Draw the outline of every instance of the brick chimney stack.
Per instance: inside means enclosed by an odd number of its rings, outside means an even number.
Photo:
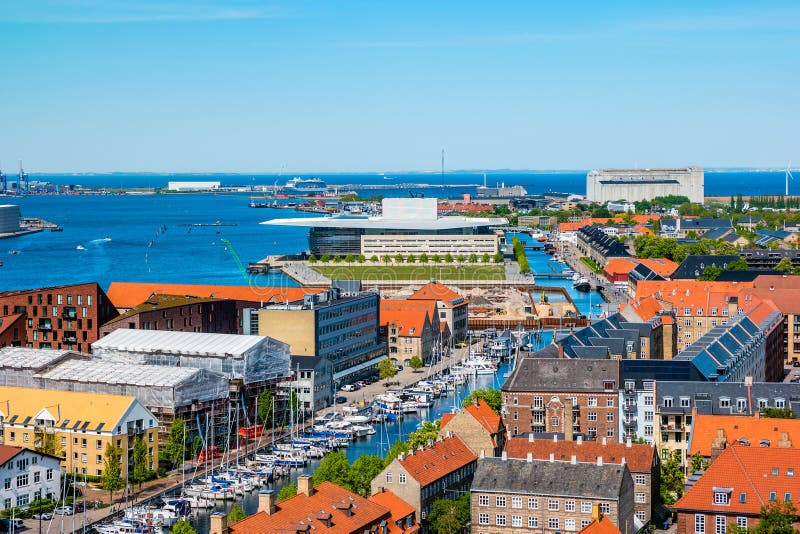
[[[298,488],[297,492],[304,494],[310,497],[314,494],[313,481],[313,476],[306,474],[299,476],[297,482]]]

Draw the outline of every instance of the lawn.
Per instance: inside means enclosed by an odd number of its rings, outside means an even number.
[[[369,281],[413,280],[429,280],[433,278],[440,280],[505,280],[505,268],[501,265],[470,264],[457,266],[445,264],[427,265],[392,265],[370,264],[331,264],[323,265],[318,263],[309,266],[330,279],[355,279]]]

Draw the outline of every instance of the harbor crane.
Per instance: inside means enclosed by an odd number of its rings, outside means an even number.
[[[225,244],[226,248],[233,258],[239,270],[244,278],[249,282],[249,279],[247,271],[240,259],[234,248],[232,244],[228,239],[222,238],[220,241]]]
[[[24,172],[22,160],[21,158],[19,161],[19,173],[17,187],[18,194],[29,193],[29,184],[28,175]],[[23,181],[25,185],[23,190]]]

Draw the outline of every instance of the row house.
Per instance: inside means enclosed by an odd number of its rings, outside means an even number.
[[[399,362],[407,365],[412,357],[417,356],[424,362],[430,361],[434,354],[434,349],[441,344],[441,336],[440,323],[435,301],[414,301],[381,299],[379,320],[381,340],[387,345],[389,357]]]
[[[711,463],[716,459],[723,450],[735,443],[741,445],[765,448],[787,449],[795,447],[800,443],[800,419],[780,419],[761,417],[757,414],[751,416],[709,415],[695,415],[693,430],[689,439],[688,456],[698,454]]]
[[[574,454],[569,461],[556,461],[551,454],[550,460],[537,460],[529,453],[525,459],[512,459],[503,454],[500,458],[483,458],[479,461],[470,495],[472,532],[476,534],[495,534],[529,532],[579,532],[593,521],[593,510],[597,509],[625,534],[631,534],[636,531],[634,520],[634,488],[630,472],[626,464],[607,464],[600,458],[595,462],[578,462]]]
[[[446,323],[449,331],[454,341],[458,342],[466,339],[468,328],[468,315],[469,301],[451,288],[437,281],[433,281],[424,285],[409,296],[408,300],[415,301],[430,301],[435,302],[440,321]]]
[[[454,413],[446,413],[442,415],[439,431],[439,437],[443,438],[450,434],[458,436],[476,455],[499,457],[506,444],[505,428],[501,417],[497,414],[482,400],[476,398],[474,402]]]
[[[61,495],[60,458],[18,446],[0,445],[0,478],[2,482],[0,489],[0,510],[10,510],[14,507],[26,508],[31,502],[42,499],[59,499]]]

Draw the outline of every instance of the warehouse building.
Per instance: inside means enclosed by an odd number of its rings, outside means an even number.
[[[649,200],[658,197],[673,195],[687,197],[691,203],[704,203],[704,173],[702,168],[694,166],[684,168],[656,169],[618,169],[592,170],[587,175],[587,200],[591,202],[605,203],[611,201],[626,200],[630,202]]]

